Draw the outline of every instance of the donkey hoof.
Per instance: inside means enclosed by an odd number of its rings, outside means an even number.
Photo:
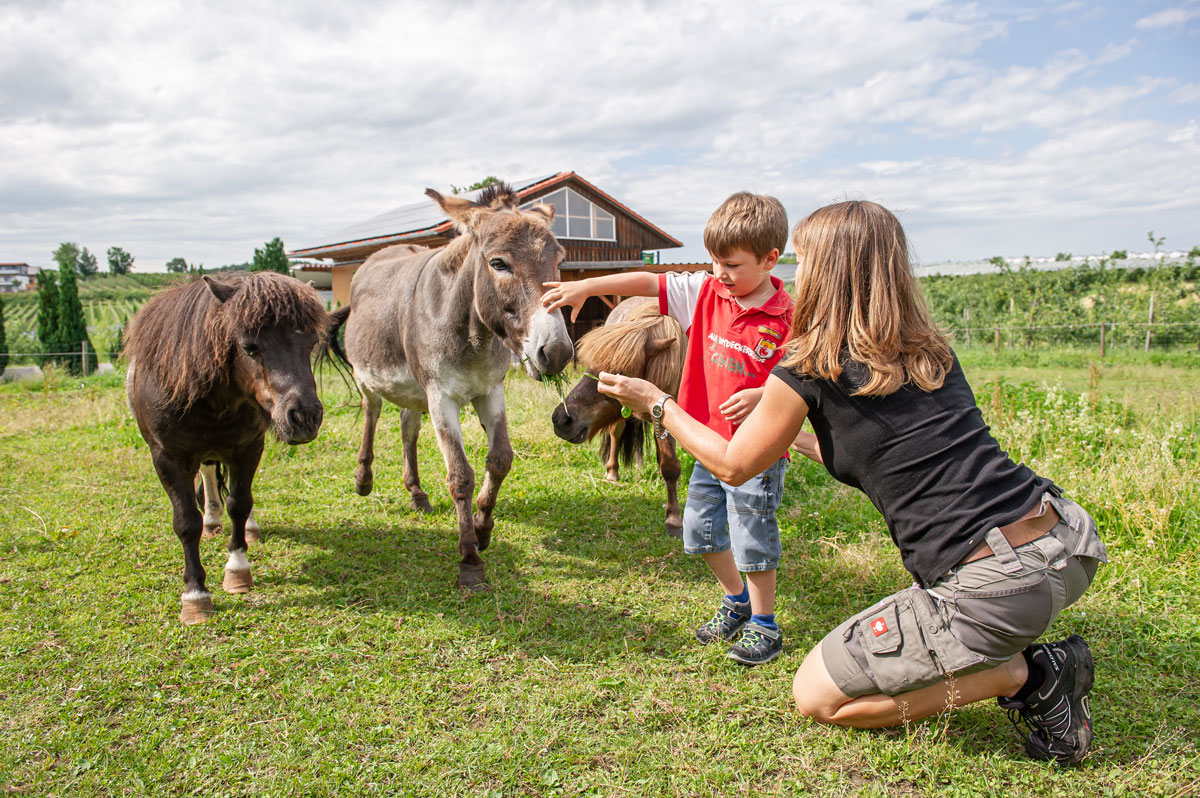
[[[253,524],[247,522],[244,532],[244,537],[247,542],[261,542],[261,530],[257,523]]]
[[[475,592],[487,590],[487,586],[484,580],[484,568],[482,564],[476,565],[460,564],[460,573],[457,581],[458,587]]]
[[[664,527],[666,535],[673,538],[683,538],[683,527],[674,525],[667,523]]]
[[[369,496],[373,489],[373,480],[367,480],[363,481],[355,480],[355,492],[361,496]]]
[[[421,493],[419,494],[413,494],[411,498],[411,504],[414,510],[419,512],[428,514],[434,512],[427,494]]]
[[[224,571],[223,588],[227,593],[246,593],[250,592],[253,586],[253,578],[250,570],[227,570]]]
[[[180,621],[186,626],[207,622],[214,612],[211,596],[206,595],[200,598],[183,599],[180,615]]]
[[[486,550],[490,544],[492,530],[489,528],[479,528],[475,529],[478,546],[478,551],[482,552]]]
[[[202,531],[201,539],[213,539],[222,535],[222,525],[220,521],[213,523],[204,523]]]

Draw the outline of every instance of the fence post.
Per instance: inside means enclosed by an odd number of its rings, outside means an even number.
[[[81,344],[81,349],[82,358],[81,360],[82,374],[85,378],[88,374],[88,343],[85,339]]]
[[[971,334],[969,308],[963,307],[963,316],[965,325],[966,341],[967,346],[969,349],[971,342]]]
[[[994,342],[995,354],[999,356],[1000,348],[1000,331],[999,324],[997,323],[994,330]]]
[[[1106,322],[1100,322],[1100,357],[1103,358],[1106,356]]]
[[[1144,349],[1148,353],[1150,342],[1152,325],[1154,320],[1154,307],[1155,295],[1153,292],[1150,297],[1149,312],[1149,323],[1147,328]]]

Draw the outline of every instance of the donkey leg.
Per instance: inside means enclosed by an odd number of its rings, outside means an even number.
[[[360,384],[364,414],[364,421],[362,441],[358,455],[358,467],[355,477],[355,491],[362,496],[366,496],[370,494],[373,488],[373,475],[371,466],[374,458],[373,447],[377,424],[382,406],[382,400],[380,396],[370,391]]]
[[[204,509],[202,538],[207,539],[214,538],[220,535],[222,531],[222,514],[224,509],[220,495],[217,474],[217,463],[209,463],[201,464],[200,471],[204,501]]]
[[[406,408],[401,411],[401,422],[403,461],[403,483],[409,492],[413,508],[419,512],[431,513],[432,509],[427,493],[422,490],[419,477],[416,445],[421,425],[421,411]]]
[[[263,440],[259,439],[256,443],[237,453],[230,464],[230,491],[227,504],[231,521],[232,531],[228,547],[228,557],[224,572],[223,589],[230,593],[247,593],[253,588],[253,581],[247,554],[246,530],[247,522],[253,508],[252,481],[263,450]]]
[[[678,499],[677,486],[678,480],[681,473],[681,467],[675,443],[673,438],[655,439],[659,469],[666,485],[667,501],[665,506],[666,514],[664,527],[666,534],[672,537],[682,537],[682,514]]]
[[[606,434],[608,439],[606,451],[605,478],[608,482],[619,483],[619,442],[625,426],[625,421],[618,421],[614,426],[610,427]]]
[[[180,621],[186,626],[207,621],[213,612],[212,598],[206,588],[206,575],[201,562],[199,548],[203,525],[203,519],[196,502],[195,487],[197,463],[184,462],[165,453],[159,447],[151,445],[151,455],[156,472],[171,502],[173,528],[182,545],[184,557],[184,591],[181,597]]]
[[[437,395],[431,389],[429,397],[430,414],[447,469],[447,482],[457,515],[459,531],[459,551],[462,556],[458,581],[458,586],[472,589],[482,587],[484,580],[484,566],[479,554],[479,542],[475,531],[471,508],[475,484],[474,473],[468,461],[463,447],[458,405],[451,399]]]
[[[476,499],[477,511],[472,519],[480,551],[486,550],[489,544],[494,523],[492,514],[500,487],[511,468],[513,453],[508,433],[503,386],[498,384],[485,396],[476,398],[472,403],[488,438],[488,452],[486,460],[486,476]]]

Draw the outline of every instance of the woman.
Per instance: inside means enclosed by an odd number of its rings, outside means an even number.
[[[719,479],[737,486],[779,458],[792,440],[801,452],[825,464],[832,476],[865,492],[883,516],[914,584],[840,623],[809,653],[794,678],[794,696],[800,711],[821,722],[864,728],[891,726],[992,697],[1029,730],[1024,748],[1032,758],[1076,765],[1086,756],[1093,737],[1088,693],[1094,680],[1089,647],[1078,634],[1054,643],[1032,645],[1064,608],[1082,596],[1106,554],[1091,517],[1047,479],[1012,461],[991,436],[952,350],[932,321],[909,264],[906,237],[896,217],[878,204],[856,201],[822,207],[797,225],[792,236],[798,259],[795,313],[785,358],[768,379],[761,402],[728,443],[689,416],[647,382],[602,372],[599,389],[636,411],[660,410],[662,425]],[[800,429],[810,419],[815,436]]]

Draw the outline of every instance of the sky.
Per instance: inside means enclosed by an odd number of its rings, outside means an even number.
[[[421,201],[426,186],[445,191],[490,175],[515,179],[573,170],[686,244],[661,253],[662,262],[707,261],[700,235],[707,217],[728,194],[742,189],[778,196],[794,223],[819,206],[849,198],[879,201],[901,217],[918,262],[1148,250],[1150,230],[1171,250],[1200,245],[1200,0],[1032,2],[717,0],[492,2],[397,0],[238,0],[232,2],[0,0],[0,261],[48,266],[59,242],[76,241],[100,258],[114,244],[134,254],[137,271],[159,271],[174,256],[211,267],[250,260],[256,247],[279,235],[290,250],[395,207]]]

